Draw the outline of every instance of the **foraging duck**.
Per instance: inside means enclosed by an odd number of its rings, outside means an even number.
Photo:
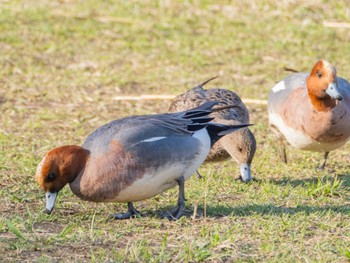
[[[214,113],[211,115],[214,119],[215,122],[227,125],[235,125],[245,123],[249,123],[249,111],[236,93],[226,89],[221,89],[217,88],[206,90],[202,87],[206,84],[217,77],[208,80],[201,84],[174,98],[169,109],[170,112],[184,111],[197,106],[208,101],[215,100],[219,102],[219,105],[234,105],[234,107],[229,109]],[[206,160],[207,162],[211,162],[225,160],[231,156],[239,165],[241,180],[244,181],[248,181],[252,179],[250,168],[256,149],[256,141],[254,135],[247,127],[234,133],[228,135],[219,140],[219,142],[213,146]]]
[[[320,152],[324,152],[324,160],[320,168],[325,168],[329,152],[343,146],[349,138],[350,134],[350,85],[348,81],[341,77],[337,77],[335,67],[324,59],[316,63],[312,69],[310,74],[306,73],[295,73],[288,76],[274,86],[269,94],[268,101],[268,111],[270,127],[277,137],[279,146],[279,155],[284,162],[287,162],[286,151],[285,152],[284,138],[293,146],[299,149],[304,150]]]
[[[69,145],[56,148],[48,152],[39,163],[36,173],[36,180],[41,188],[46,192],[46,211],[49,215],[53,210],[58,192],[67,184],[75,195],[84,200],[99,202],[126,202],[128,206],[128,212],[113,215],[117,219],[124,219],[140,213],[133,207],[133,202],[143,200],[159,194],[177,184],[179,188],[178,206],[169,213],[169,219],[178,219],[182,214],[185,206],[184,181],[188,179],[204,161],[212,145],[223,136],[248,125],[223,125],[209,122],[214,118],[208,117],[209,113],[226,109],[230,106],[213,109],[217,102],[211,101],[191,110],[170,114],[135,116],[113,121],[98,128],[88,136],[82,146]]]

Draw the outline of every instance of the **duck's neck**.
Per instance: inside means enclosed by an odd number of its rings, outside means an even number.
[[[74,181],[84,170],[89,157],[89,152],[85,149],[79,146],[71,145],[70,146],[66,146],[65,158],[63,160],[62,169],[64,169],[67,176],[68,183],[70,183]]]
[[[328,96],[324,98],[319,98],[317,97],[309,91],[309,97],[313,106],[315,109],[316,110],[322,112],[327,112],[332,110],[336,105],[336,100]]]
[[[308,92],[308,94],[314,109],[319,112],[328,112],[332,110],[336,105],[336,100],[331,98],[327,93],[326,95],[324,91],[328,86],[327,82],[324,82],[320,83],[320,82],[315,80],[315,79],[316,78],[311,75],[306,79],[306,84]]]

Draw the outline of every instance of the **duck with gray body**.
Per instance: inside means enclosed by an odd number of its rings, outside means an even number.
[[[206,83],[216,78],[212,78],[180,95],[176,96],[173,100],[168,111],[173,112],[186,110],[197,106],[205,102],[213,100],[218,101],[220,106],[227,105],[235,105],[232,108],[211,114],[215,122],[227,125],[235,125],[245,123],[249,123],[249,111],[236,93],[230,90],[217,88],[205,90],[203,87]],[[237,162],[240,170],[240,177],[243,182],[252,180],[251,171],[251,164],[253,160],[256,149],[256,140],[249,128],[245,128],[228,135],[219,140],[218,143],[213,146],[205,162],[215,162],[225,160],[231,157],[233,159]]]
[[[294,147],[302,150],[320,152],[324,152],[324,160],[319,169],[325,168],[329,152],[334,150],[344,145],[350,137],[350,85],[348,81],[336,75],[336,70],[334,66],[325,60],[319,60],[313,67],[310,73],[295,73],[288,76],[273,86],[269,94],[268,101],[268,107],[269,121],[271,129],[278,139],[278,149],[281,160],[287,163],[287,158],[284,140]]]
[[[184,183],[196,170],[206,158],[211,147],[222,137],[241,128],[246,127],[248,124],[226,125],[212,123],[213,118],[207,115],[220,110],[212,108],[219,103],[211,101],[191,110],[178,113],[136,116],[113,121],[99,128],[89,135],[81,147],[72,145],[64,146],[56,148],[47,153],[39,164],[36,173],[36,179],[40,186],[46,193],[46,207],[47,213],[51,213],[55,204],[57,193],[68,183],[73,193],[84,200],[99,202],[124,202],[128,204],[128,212],[112,216],[117,219],[124,219],[140,213],[133,207],[133,202],[150,198],[178,185],[179,189],[178,206],[167,214],[169,219],[178,219],[182,214],[185,206]]]

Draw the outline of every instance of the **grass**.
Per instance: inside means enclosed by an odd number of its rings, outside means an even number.
[[[73,195],[67,187],[60,192],[55,210],[50,216],[44,214],[44,196],[34,179],[36,167],[43,154],[51,148],[66,144],[80,144],[93,129],[113,119],[135,114],[166,112],[170,101],[115,102],[112,97],[119,95],[158,94],[177,94],[213,76],[220,75],[209,87],[226,87],[247,98],[266,99],[269,90],[274,83],[285,76],[284,66],[306,71],[320,58],[325,58],[336,65],[340,76],[349,78],[349,29],[323,27],[323,21],[350,22],[348,1],[269,1],[224,1],[220,5],[213,1],[77,1],[73,0],[55,1],[0,1],[0,110],[0,261],[73,261],[178,262],[219,261],[312,262],[346,262],[350,260],[350,161],[348,145],[330,154],[329,166],[333,170],[319,171],[315,169],[322,159],[321,154],[298,151],[288,147],[289,164],[285,165],[278,161],[275,139],[267,127],[266,106],[248,105],[258,146],[252,169],[256,181],[245,185],[233,179],[238,175],[237,165],[232,161],[203,165],[200,169],[203,179],[191,178],[186,184],[186,216],[174,223],[160,218],[160,214],[175,205],[177,194],[176,189],[136,204],[145,217],[123,221],[108,220],[108,214],[126,210],[125,204],[96,204],[82,201]]]

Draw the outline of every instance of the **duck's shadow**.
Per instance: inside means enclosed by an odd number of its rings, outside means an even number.
[[[280,206],[270,203],[264,204],[252,204],[240,206],[214,205],[208,204],[204,210],[204,205],[200,205],[195,209],[191,208],[188,204],[184,213],[184,216],[189,218],[192,217],[200,218],[205,217],[218,218],[228,216],[244,217],[258,214],[259,215],[273,215],[280,216],[284,214],[287,215],[291,215],[301,213],[308,215],[316,213],[326,213],[331,212],[346,215],[350,215],[350,207],[348,204],[344,205],[324,205],[318,206],[300,205],[293,207]],[[317,177],[309,178],[301,180],[279,179],[280,180],[268,179],[268,182],[277,185],[290,185],[293,187],[299,187],[297,186],[305,187],[309,184],[317,183],[320,180],[328,180],[333,182],[335,178],[334,176],[328,176],[323,178]],[[350,174],[339,174],[337,177],[345,189],[350,190]],[[169,207],[164,207],[154,215],[161,217],[166,211],[171,209],[170,205]],[[261,184],[265,180],[257,180],[255,183]]]
[[[284,185],[289,185],[293,187],[304,186],[311,184],[317,183],[320,180],[324,181],[329,179],[332,183],[335,179],[336,178],[341,182],[343,187],[350,190],[350,174],[346,173],[348,174],[339,174],[336,176],[332,175],[321,177],[314,177],[302,179],[291,180],[290,178],[276,179],[258,180],[258,183],[262,183],[262,182],[266,181],[272,184],[286,186]]]
[[[242,217],[246,217],[254,215],[271,215],[275,216],[290,215],[301,213],[308,216],[309,215],[317,213],[327,213],[331,212],[344,215],[350,215],[350,205],[342,205],[336,206],[332,205],[316,206],[300,205],[293,207],[277,206],[271,203],[264,204],[255,204],[239,206],[213,205],[207,205],[204,213],[204,207],[201,205],[196,208],[194,214],[194,208],[186,207],[183,216],[189,218],[201,218],[205,217],[214,218],[220,218],[228,216]],[[167,210],[163,209],[159,211],[147,211],[143,216],[153,216],[163,218]]]
[[[308,215],[321,212],[331,212],[338,213],[346,215],[350,215],[350,209],[349,205],[332,206],[328,205],[322,206],[313,206],[301,205],[294,207],[277,206],[268,202],[267,204],[256,204],[241,206],[232,207],[228,206],[220,206],[222,205],[214,206],[210,206],[210,205],[206,207],[206,217],[218,217],[231,216],[244,217],[258,214],[259,215],[271,215],[280,216],[284,214],[287,215],[291,215],[301,213]]]

